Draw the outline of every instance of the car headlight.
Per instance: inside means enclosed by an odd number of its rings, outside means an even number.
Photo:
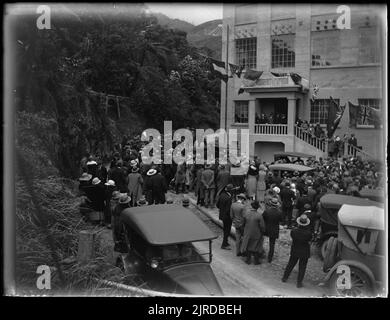
[[[152,258],[150,264],[150,266],[154,269],[156,269],[159,265],[159,260],[155,258]]]

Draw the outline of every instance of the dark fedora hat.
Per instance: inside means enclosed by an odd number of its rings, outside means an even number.
[[[251,207],[256,210],[260,207],[260,205],[259,201],[255,200],[251,203]]]
[[[233,190],[234,188],[233,184],[227,184],[225,188],[226,192],[227,190],[228,192]]]

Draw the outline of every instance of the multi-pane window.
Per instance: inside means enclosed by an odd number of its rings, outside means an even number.
[[[295,35],[291,34],[287,35],[280,35],[271,37],[272,41],[272,68],[282,68],[295,67],[295,47],[294,43]]]
[[[236,46],[236,64],[241,66],[245,69],[256,69],[256,53],[257,39],[255,38],[245,38],[243,39],[237,39],[235,40]]]
[[[235,123],[248,123],[248,101],[235,101],[235,111],[234,109],[235,115]]]
[[[379,63],[379,55],[381,51],[380,48],[380,44],[379,29],[374,27],[361,27],[359,35],[359,64],[375,63]]]
[[[328,112],[331,101],[330,99],[317,99],[311,102],[310,121],[311,123],[315,123],[326,124],[328,117]],[[334,99],[335,103],[339,103],[339,99]]]
[[[311,37],[312,66],[327,66],[336,65],[340,64],[340,30],[331,30],[333,31],[319,32],[312,32]]]
[[[374,125],[373,121],[373,117],[371,114],[370,107],[374,109],[379,110],[380,108],[380,99],[358,99],[358,103],[360,107],[360,108],[357,120],[357,124],[360,125]]]

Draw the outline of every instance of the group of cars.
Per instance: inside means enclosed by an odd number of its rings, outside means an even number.
[[[223,292],[211,268],[212,256],[212,241],[218,237],[202,220],[186,207],[175,204],[165,204],[161,205],[129,208],[121,213],[125,225],[128,253],[120,255],[117,262],[125,272],[141,274],[151,289],[163,292],[207,296],[222,296]],[[323,271],[326,272],[325,281],[332,295],[355,296],[370,295],[382,291],[384,282],[385,248],[385,215],[383,195],[371,189],[362,198],[333,194],[324,195],[320,200],[320,235],[317,239],[323,259]],[[270,166],[270,170],[281,173],[286,170],[304,172],[312,168],[297,164],[285,163]],[[340,286],[339,265],[348,270],[348,283]]]

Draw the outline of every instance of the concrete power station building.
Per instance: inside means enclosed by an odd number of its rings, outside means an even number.
[[[385,49],[386,7],[375,5],[360,5],[348,4],[346,10],[340,12],[340,5],[280,4],[225,4],[223,9],[222,60],[229,63],[244,67],[241,77],[234,76],[227,81],[227,88],[224,82],[221,88],[221,128],[249,128],[250,138],[250,157],[258,156],[263,161],[273,161],[273,154],[277,152],[300,152],[314,154],[318,157],[327,156],[327,144],[322,140],[307,137],[295,124],[298,118],[314,124],[319,123],[325,128],[330,101],[330,97],[346,108],[335,134],[341,136],[354,133],[362,150],[360,154],[369,158],[385,159],[384,139],[387,124],[385,119],[379,128],[370,123],[370,118],[364,115],[364,106],[381,110],[383,120],[386,115],[386,95],[382,92],[385,81],[386,60]],[[269,115],[282,114],[285,122],[273,124],[256,123],[255,118],[262,114]],[[348,101],[359,106],[361,111],[354,127],[350,125]],[[260,78],[249,86],[244,79],[245,71],[250,69],[263,72]],[[305,85],[296,84],[289,73],[295,73],[308,80]],[[338,19],[347,11],[347,17],[341,22],[348,26],[350,16],[350,28],[344,29],[339,28]]]

